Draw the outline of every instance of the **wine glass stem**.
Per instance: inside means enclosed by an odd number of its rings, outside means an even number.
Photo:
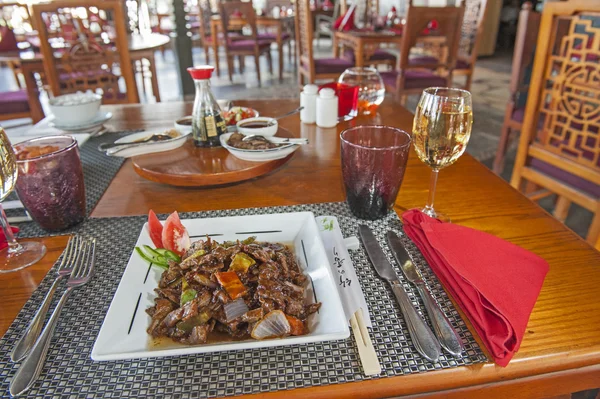
[[[432,174],[431,172],[430,180],[429,193],[426,207],[424,212],[430,216],[435,217],[434,202],[435,193],[437,182],[439,170],[437,169],[432,169]]]
[[[9,224],[4,210],[0,203],[0,222],[9,246],[8,251],[9,255],[19,252],[21,250],[21,246],[16,240]]]

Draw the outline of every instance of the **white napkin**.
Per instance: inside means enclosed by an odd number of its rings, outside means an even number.
[[[344,240],[337,218],[332,216],[321,216],[315,218],[319,227],[322,240],[324,244],[334,277],[335,282],[341,297],[346,319],[350,319],[355,312],[362,308],[364,321],[368,328],[372,325],[366,301],[349,254],[347,250],[347,243],[357,242],[356,237],[350,237]]]
[[[10,140],[13,145],[29,139],[51,135],[69,135],[76,139],[80,147],[88,140],[91,135],[90,133],[68,133],[50,126],[50,122],[53,120],[54,116],[48,116],[43,119],[32,127],[28,129],[20,129],[16,131],[7,130],[7,134]]]

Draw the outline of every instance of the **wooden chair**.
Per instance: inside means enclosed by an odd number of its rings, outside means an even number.
[[[33,32],[29,11],[26,5],[18,3],[0,3],[0,53],[11,52],[15,52],[19,50],[18,43],[22,42],[26,42]],[[24,79],[21,79],[22,73],[20,61],[7,61],[3,63],[10,68],[14,76],[19,89],[24,89]]]
[[[510,85],[510,97],[506,107],[505,115],[499,143],[493,165],[493,171],[497,174],[501,174],[504,168],[504,163],[506,154],[513,132],[521,131],[529,86],[529,80],[532,67],[536,43],[538,36],[541,14],[533,10],[531,2],[525,2],[519,16],[514,49]]]
[[[600,250],[600,82],[598,78],[600,53],[600,28],[597,23],[600,12],[600,2],[593,0],[571,0],[567,2],[553,2],[545,5],[542,15],[532,75],[518,150],[511,182],[512,187],[520,189],[527,185],[540,186],[559,196],[553,213],[559,219],[564,219],[572,202],[576,203],[595,214],[588,232],[587,241]]]
[[[387,91],[394,94],[397,100],[404,104],[407,95],[420,94],[424,88],[435,86],[451,86],[452,71],[455,65],[460,35],[460,31],[464,10],[464,3],[459,6],[435,7],[421,7],[409,6],[406,18],[401,45],[399,69],[391,72],[380,72]],[[424,64],[409,61],[410,50],[416,45],[418,40],[423,40],[422,33],[431,20],[436,20],[438,24],[437,34],[426,39],[444,43],[447,50],[445,56],[436,60],[435,64],[428,62]],[[439,74],[433,71],[440,71],[444,74]]]
[[[270,48],[273,41],[266,39],[260,39],[257,37],[256,16],[252,3],[239,1],[235,1],[221,2],[220,5],[221,26],[222,32],[228,32],[229,22],[229,16],[235,13],[240,13],[246,25],[250,27],[250,35],[246,36],[241,40],[233,40],[227,36],[223,41],[228,65],[228,71],[230,82],[232,79],[234,66],[233,61],[234,57],[238,56],[240,60],[240,68],[242,71],[244,67],[243,56],[254,56],[259,85],[261,84],[260,63],[260,56],[265,55],[267,59],[270,73],[273,74],[272,59]]]
[[[59,0],[48,3],[36,4],[32,6],[32,16],[39,33],[45,73],[50,89],[54,95],[90,90],[103,94],[103,103],[113,104],[120,103],[136,103],[140,101],[133,72],[132,61],[129,52],[123,4],[121,0]],[[52,47],[52,43],[62,43],[61,47]]]
[[[317,80],[336,80],[346,69],[354,66],[354,62],[348,60],[343,58],[327,58],[315,59],[313,56],[313,20],[309,0],[297,0],[296,5],[295,23],[298,60],[299,60],[298,70],[300,86],[302,86],[308,83],[313,83]]]
[[[465,3],[465,12],[462,25],[458,56],[455,69],[453,71],[453,76],[466,76],[464,89],[470,90],[474,70],[477,57],[478,46],[483,34],[483,27],[485,20],[488,0],[463,0]]]
[[[210,65],[210,49],[212,48],[214,39],[211,35],[210,26],[211,11],[210,7],[210,3],[206,0],[199,0],[197,8],[198,12],[198,19],[196,22],[199,35],[200,44],[204,50],[206,63],[208,65]],[[218,60],[218,56],[214,53],[215,60]]]
[[[1,92],[0,95],[0,121],[31,117],[31,111],[30,100],[26,89],[22,89],[17,91]]]

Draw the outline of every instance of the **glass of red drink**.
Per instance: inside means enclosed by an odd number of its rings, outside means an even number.
[[[341,156],[342,172],[347,199],[351,212],[359,218],[372,220],[384,217],[393,206],[404,176],[411,142],[411,137],[407,132],[393,127],[381,126],[358,126],[344,130],[341,134]]]
[[[18,176],[16,187],[17,192],[22,203],[33,219],[44,229],[50,231],[63,230],[81,222],[86,217],[86,205],[84,179],[77,141],[70,136],[49,136],[25,141],[14,146],[17,158]]]

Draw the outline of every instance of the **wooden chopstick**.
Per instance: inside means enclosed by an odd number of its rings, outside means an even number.
[[[363,318],[362,308],[354,313],[350,319],[352,329],[357,345],[362,366],[366,375],[377,375],[381,373],[381,367],[375,351],[368,331]]]

